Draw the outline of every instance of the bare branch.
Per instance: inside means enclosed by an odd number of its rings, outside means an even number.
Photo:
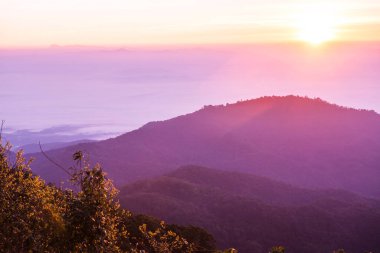
[[[70,172],[65,168],[50,158],[43,150],[40,142],[39,141],[39,145],[41,153],[43,154],[46,159],[48,159],[48,160],[59,168],[61,169],[71,177],[72,176]]]
[[[0,143],[2,141],[2,137],[3,127],[5,123],[5,120],[2,120],[1,122],[0,135]]]

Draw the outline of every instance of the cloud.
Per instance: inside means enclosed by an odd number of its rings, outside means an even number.
[[[72,134],[76,133],[76,132],[89,127],[93,127],[95,125],[87,124],[81,124],[77,125],[61,125],[55,126],[41,130],[41,131],[38,132],[41,134],[59,134],[63,135]]]
[[[9,127],[4,133],[3,136],[6,141],[10,141],[15,147],[17,147],[29,144],[36,144],[40,142],[44,144],[51,143],[66,142],[70,142],[80,140],[97,140],[106,138],[118,135],[121,133],[113,132],[107,132],[99,130],[98,126],[89,124],[82,124],[80,125],[59,125],[37,131],[32,130],[28,129],[22,129],[10,131]]]

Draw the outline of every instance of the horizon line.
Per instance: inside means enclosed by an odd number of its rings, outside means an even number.
[[[164,49],[187,48],[192,48],[203,47],[207,48],[212,47],[234,47],[274,45],[296,45],[314,48],[320,48],[327,47],[333,45],[346,44],[380,44],[380,40],[340,40],[328,41],[318,45],[313,45],[307,42],[295,40],[291,40],[287,41],[271,41],[263,42],[265,41],[247,42],[230,42],[232,43],[224,42],[196,43],[153,43],[109,44],[59,44],[53,43],[48,45],[24,46],[0,46],[1,51],[30,50],[43,50],[86,49],[114,49],[122,50],[133,49],[142,49],[140,48],[149,49]]]

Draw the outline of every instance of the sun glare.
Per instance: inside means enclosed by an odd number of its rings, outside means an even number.
[[[297,21],[298,39],[309,43],[314,45],[318,45],[324,42],[330,41],[336,38],[336,32],[338,20],[337,14],[331,6],[317,5],[308,5],[310,6],[305,6],[298,12],[296,23]]]

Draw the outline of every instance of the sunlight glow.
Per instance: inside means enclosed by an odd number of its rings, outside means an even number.
[[[321,0],[317,1],[305,0],[282,1],[278,0],[267,1],[263,0],[162,0],[158,1],[146,0],[133,1],[117,0],[108,1],[102,0],[10,0],[0,0],[0,48],[35,47],[46,47],[50,45],[81,45],[104,46],[151,45],[210,44],[234,44],[287,42],[302,41],[316,45],[328,41],[379,41],[380,7],[380,0]]]
[[[297,17],[296,23],[298,32],[298,39],[302,40],[314,45],[318,45],[324,42],[331,41],[337,37],[337,28],[339,21],[339,16],[336,10],[331,6],[327,5],[315,4],[303,6],[299,13]]]

